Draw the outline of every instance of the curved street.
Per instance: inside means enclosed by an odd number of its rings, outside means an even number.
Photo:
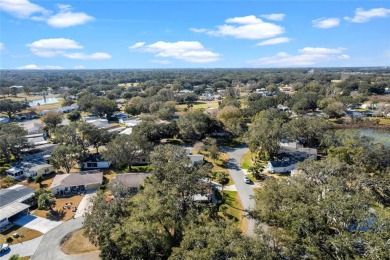
[[[243,206],[245,210],[249,210],[254,208],[254,202],[253,197],[254,193],[252,188],[253,184],[246,184],[243,179],[245,175],[241,168],[240,161],[244,154],[248,151],[248,147],[228,148],[224,147],[223,151],[228,153],[230,159],[227,166],[241,200]],[[255,220],[248,218],[248,225],[247,229],[246,234],[250,236],[253,234],[255,226]]]
[[[58,226],[50,231],[44,235],[42,240],[34,254],[31,259],[34,260],[50,259],[53,260],[94,260],[99,259],[99,253],[92,253],[76,255],[67,255],[61,251],[60,245],[63,238],[68,234],[81,228],[82,228],[84,217],[80,217],[78,218],[72,219]]]

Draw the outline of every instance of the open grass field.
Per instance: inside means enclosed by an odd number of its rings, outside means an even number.
[[[215,101],[198,101],[194,103],[192,109],[201,109],[214,108],[218,108],[219,104],[217,103],[220,101],[216,100],[213,100]],[[176,105],[176,107],[175,107],[177,111],[183,111],[187,108],[188,108],[187,104],[179,104],[181,105]]]
[[[95,252],[99,252],[99,249],[91,243],[88,239],[88,238],[83,235],[83,228],[72,233],[61,245],[61,249],[64,253],[69,255],[80,254]]]
[[[11,238],[14,233],[20,234],[18,238],[13,238],[13,240],[12,244],[15,244],[24,242],[38,237],[43,235],[41,232],[16,225],[14,225],[14,226],[7,230],[1,233],[0,234],[0,243],[7,243],[6,239],[10,236]]]

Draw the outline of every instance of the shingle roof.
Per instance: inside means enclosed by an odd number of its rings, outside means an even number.
[[[57,174],[53,180],[52,185],[51,183],[50,189],[60,186],[64,186],[66,187],[83,185],[92,184],[97,184],[95,183],[101,184],[103,180],[103,175],[102,171],[97,173],[81,173],[61,174]]]
[[[137,187],[142,184],[143,184],[145,179],[150,176],[151,176],[151,173],[127,173],[123,174],[118,174],[115,179],[112,180],[113,183],[120,183],[127,187],[131,188],[132,187]]]

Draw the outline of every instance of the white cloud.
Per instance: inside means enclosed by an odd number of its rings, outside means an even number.
[[[22,19],[30,19],[36,21],[46,22],[50,26],[58,28],[62,28],[74,26],[83,24],[95,19],[91,16],[82,12],[72,12],[72,7],[69,5],[57,5],[59,12],[53,15],[53,11],[48,10],[27,0],[2,0],[1,2],[0,9],[11,14],[12,15]]]
[[[50,39],[42,39],[26,45],[28,47],[29,47],[32,53],[38,56],[45,57],[52,57],[62,55],[64,52],[64,50],[71,49],[81,49],[84,47],[79,44],[73,40],[64,38],[54,38]]]
[[[205,33],[212,36],[229,36],[240,39],[262,39],[271,38],[284,33],[284,28],[278,25],[262,21],[261,19],[253,15],[247,16],[230,18],[225,20],[226,24],[220,25],[216,27],[216,30],[191,28],[190,31],[196,32]]]
[[[390,13],[390,9],[382,8],[374,8],[366,11],[362,8],[357,8],[355,11],[355,16],[352,18],[348,17],[344,17],[346,21],[347,20],[356,23],[362,23],[367,22],[373,18],[380,17],[387,17]]]
[[[168,60],[150,60],[150,62],[158,64],[167,65],[172,63]]]
[[[144,51],[142,52],[154,53],[155,57],[164,58],[171,58],[181,60],[186,62],[199,63],[203,63],[214,62],[220,59],[220,54],[207,50],[202,44],[196,41],[188,41],[168,42],[161,41],[148,45],[143,45],[137,48],[132,48]]]
[[[261,17],[271,20],[278,21],[283,21],[285,16],[285,14],[264,14],[266,15],[261,15]]]
[[[138,42],[133,45],[128,47],[130,48],[128,49],[136,49],[142,47],[147,43],[144,42]]]
[[[63,67],[59,66],[54,66],[50,65],[46,66],[40,66],[33,64],[28,64],[30,65],[21,66],[16,68],[16,69],[29,70],[37,70],[41,69],[54,70],[64,69]]]
[[[76,53],[66,53],[62,55],[64,56],[71,59],[91,60],[111,59],[111,55],[107,54],[109,53],[99,52],[97,52],[92,54]]]
[[[291,41],[291,39],[287,37],[277,37],[279,38],[268,39],[270,40],[265,40],[255,45],[257,45],[257,46],[274,45],[278,44],[287,43]]]
[[[26,46],[30,48],[31,52],[36,55],[42,57],[50,57],[61,56],[66,57],[72,59],[89,59],[93,60],[104,59],[109,59],[112,57],[108,54],[103,52],[98,52],[91,54],[86,54],[78,52],[74,53],[68,52],[68,50],[83,49],[84,47],[75,41],[71,39],[61,38],[53,38],[51,39],[42,39],[26,45]]]
[[[51,12],[38,5],[32,3],[27,0],[2,0],[1,2],[0,9],[6,12],[10,13],[10,14],[19,18],[28,18],[33,14],[39,13],[40,14],[47,14]]]
[[[74,66],[74,69],[85,69],[85,67],[81,65],[76,65],[78,66]]]
[[[4,51],[5,49],[4,43],[2,42],[0,42],[0,52]]]
[[[282,67],[305,66],[309,66],[324,62],[338,60],[343,60],[351,58],[347,55],[343,54],[344,48],[336,48],[332,49],[330,48],[310,47],[306,47],[299,50],[297,55],[291,55],[285,52],[280,52],[275,55],[270,57],[265,57],[255,60],[247,61],[254,66],[269,66]]]
[[[313,20],[312,21],[313,27],[315,27],[323,29],[335,27],[339,25],[340,23],[340,19],[338,18],[321,18]]]
[[[93,17],[82,12],[73,12],[71,11],[72,9],[70,5],[58,5],[60,12],[48,18],[47,23],[49,25],[53,27],[62,28],[74,26],[83,24],[93,20],[95,19]]]
[[[190,28],[189,30],[196,33],[206,33],[208,30],[209,29],[199,28]]]

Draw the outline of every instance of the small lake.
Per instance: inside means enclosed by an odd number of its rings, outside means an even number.
[[[387,146],[390,146],[390,132],[383,130],[362,129],[361,129],[360,129],[356,131],[363,135],[368,137],[373,138],[374,142],[379,143],[381,143]]]
[[[51,104],[59,102],[59,100],[58,99],[54,97],[49,97],[51,98],[42,99],[28,102],[29,106],[33,107],[34,106],[38,106],[38,104],[41,105]]]

